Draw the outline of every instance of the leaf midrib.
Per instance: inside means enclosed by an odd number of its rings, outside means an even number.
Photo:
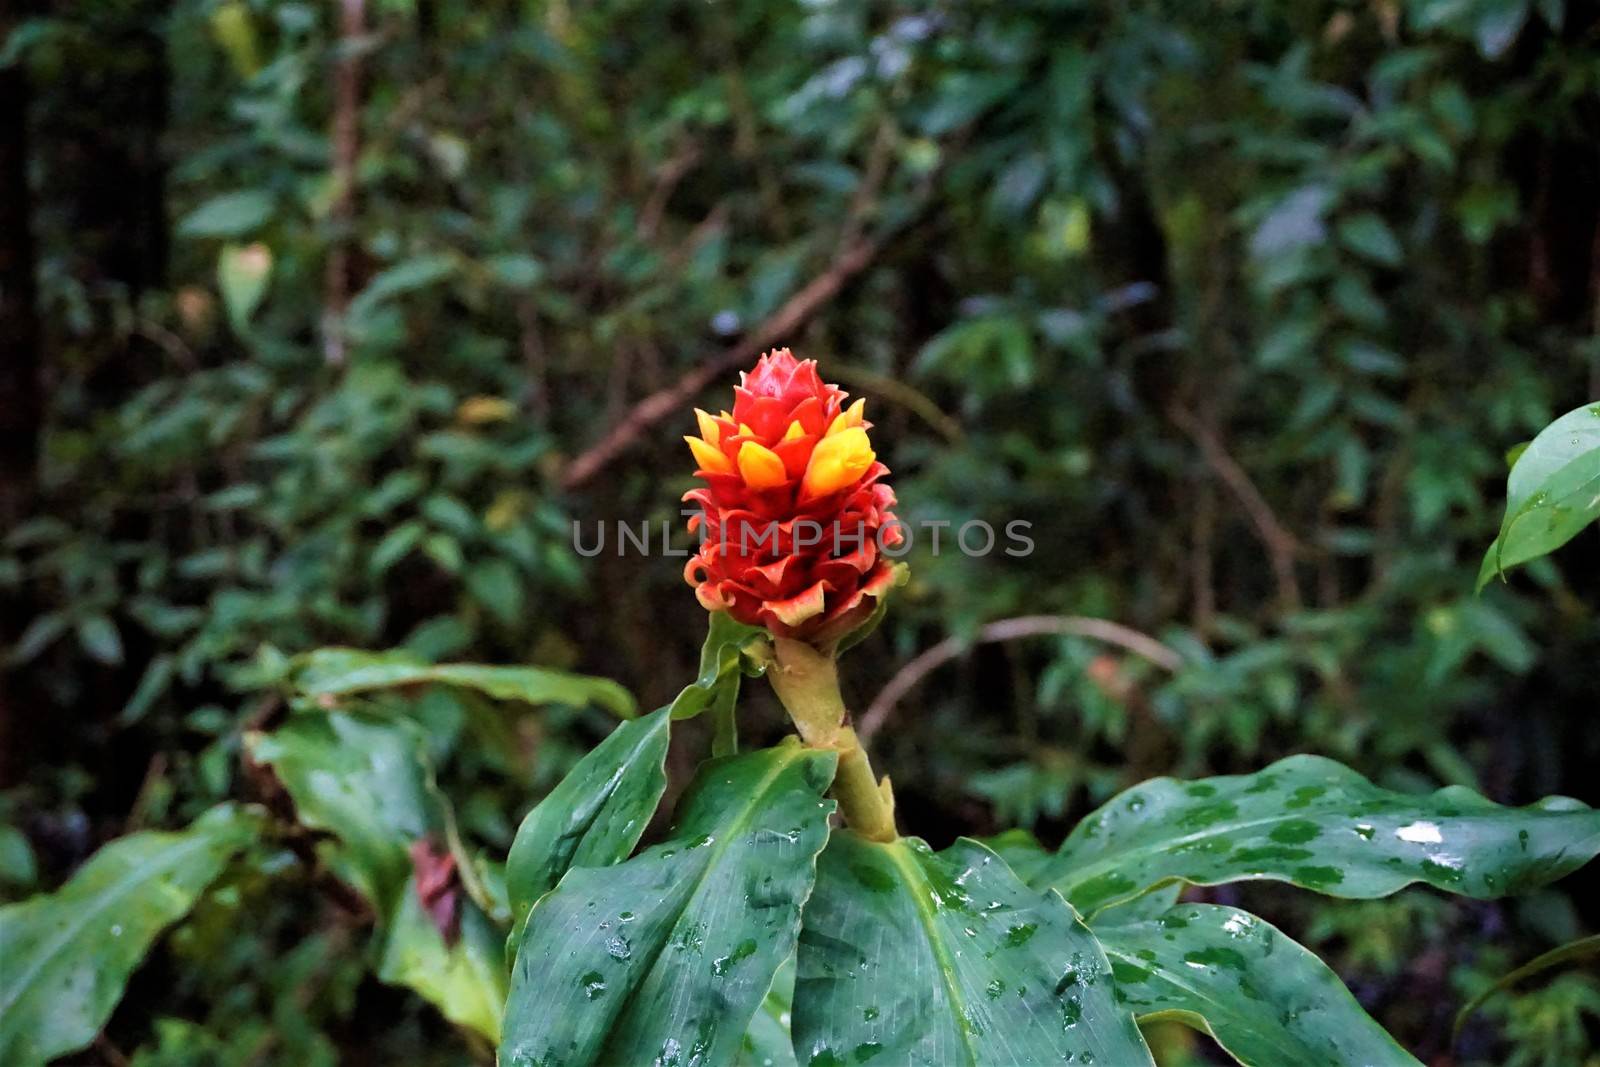
[[[734,820],[718,833],[698,874],[674,917],[672,926],[651,952],[648,961],[639,970],[639,980],[630,986],[627,1003],[613,1016],[604,1036],[597,1044],[602,1054],[616,1035],[619,1023],[633,1002],[632,998],[655,970],[661,955],[672,941],[690,906],[699,895],[712,871],[735,841],[748,826],[759,806],[757,801],[765,797],[775,781],[799,759],[815,751],[798,745],[788,752],[773,750],[780,759],[761,778],[756,787],[747,794],[747,802]],[[590,1062],[608,1062],[601,1059]]]
[[[965,1001],[954,979],[954,965],[939,936],[937,922],[927,902],[927,897],[930,887],[920,868],[905,853],[905,847],[902,839],[885,845],[885,851],[909,888],[922,890],[908,892],[942,978],[949,1004],[954,1015],[955,1028],[967,1053],[967,1062],[975,1066],[981,1062],[970,1032],[963,1023],[965,1016]]]

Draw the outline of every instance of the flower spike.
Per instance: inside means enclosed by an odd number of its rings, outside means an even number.
[[[711,610],[727,610],[736,620],[768,629],[774,635],[828,648],[868,619],[897,578],[897,566],[883,552],[901,544],[903,536],[891,510],[896,500],[870,442],[862,399],[846,407],[846,392],[821,378],[814,360],[797,360],[787,348],[764,354],[752,370],[741,373],[732,409],[714,416],[696,408],[699,436],[686,438],[704,485],[684,496],[701,510],[689,527],[704,539],[684,572],[702,604]]]

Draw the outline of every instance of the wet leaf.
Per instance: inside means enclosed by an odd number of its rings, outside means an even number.
[[[1141,1022],[1173,1019],[1212,1035],[1237,1061],[1257,1067],[1347,1067],[1353,1063],[1369,1067],[1418,1065],[1360,1006],[1335,973],[1316,956],[1264,920],[1237,909],[1205,904],[1185,904],[1129,922],[1095,923],[1095,931],[1112,963],[1118,1001],[1138,1011]]]
[[[574,868],[532,909],[516,958],[499,1061],[505,1067],[563,1064],[727,1063],[734,1057],[782,962],[794,951],[802,904],[812,887],[815,858],[826,840],[833,803],[821,797],[831,781],[836,756],[787,742],[779,747],[707,762],[691,786],[669,838],[626,862],[605,868]]]
[[[1152,1063],[1129,1009],[1114,1002],[1109,964],[1093,934],[1054,891],[1028,888],[995,852],[966,838],[937,854],[914,837],[878,844],[844,830],[835,834],[818,865],[817,887],[805,910],[792,1020],[798,1060],[814,1067],[872,1062],[901,1065],[1086,1064],[1125,1067]]]
[[[60,890],[0,908],[0,957],[4,962],[4,982],[0,986],[0,1062],[21,1067],[42,1063],[92,1042],[121,997],[126,981],[163,930],[188,912],[231,857],[256,836],[260,818],[253,812],[226,804],[210,811],[181,833],[140,832],[115,841],[98,851]]]
[[[1465,788],[1452,787],[1421,796],[1381,790],[1350,769],[1324,758],[1302,755],[1283,760],[1255,774],[1196,780],[1154,779],[1123,792],[1076,827],[1050,865],[1034,876],[1038,882],[1053,885],[1086,915],[1172,880],[1207,885],[1252,879],[1280,880],[1333,896],[1362,899],[1385,896],[1417,881],[1480,900],[1521,892],[1560,878],[1600,852],[1600,812],[1569,798],[1550,798],[1524,808],[1502,807]]]
[[[1500,532],[1486,553],[1478,578],[1479,589],[1507,569],[1556,550],[1600,517],[1600,402],[1585,405],[1560,417],[1539,433],[1517,457],[1508,477],[1505,515]]]
[[[619,724],[605,740],[585,756],[528,815],[519,828],[507,859],[506,878],[514,922],[510,943],[516,945],[530,908],[556,885],[570,867],[605,867],[625,859],[637,843],[667,786],[664,763],[670,738],[670,708],[663,708],[647,716]]]

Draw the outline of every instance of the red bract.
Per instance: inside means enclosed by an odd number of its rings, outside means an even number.
[[[703,542],[684,574],[708,610],[724,610],[743,623],[765,627],[775,635],[825,645],[848,633],[868,617],[894,580],[894,567],[881,550],[899,545],[903,539],[892,511],[894,492],[880,480],[889,472],[872,451],[861,400],[845,408],[846,392],[821,380],[814,360],[797,361],[786,348],[762,356],[754,370],[741,375],[732,410],[713,416],[697,409],[700,437],[686,437],[706,485],[684,495],[702,510],[689,521],[690,532],[702,531]]]

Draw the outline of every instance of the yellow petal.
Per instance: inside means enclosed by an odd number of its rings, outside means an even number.
[[[783,440],[786,441],[794,440],[804,436],[804,430],[797,419],[791,422],[784,435]]]
[[[788,479],[783,462],[775,453],[755,441],[746,441],[741,445],[738,455],[738,466],[741,477],[749,488],[759,490],[773,488],[782,484]]]
[[[726,410],[721,410],[719,413],[719,418],[728,421],[732,421],[732,414]]]
[[[695,413],[698,423],[701,437],[708,443],[714,446],[719,443],[721,428],[714,418],[706,411],[696,408]]]
[[[751,437],[755,436],[754,430],[746,424],[742,423],[739,423],[738,428],[738,434],[742,436]]]
[[[841,411],[837,414],[828,427],[824,435],[826,437],[831,437],[849,427],[848,417],[846,412]]]
[[[849,427],[824,438],[816,447],[811,456],[802,481],[802,494],[809,497],[820,497],[844,488],[859,479],[873,463],[876,458],[866,431],[859,427]]]
[[[848,426],[861,426],[864,420],[864,413],[865,397],[857,399],[844,413]]]
[[[734,464],[723,452],[697,437],[685,436],[684,440],[688,443],[699,470],[715,473],[734,473]]]

